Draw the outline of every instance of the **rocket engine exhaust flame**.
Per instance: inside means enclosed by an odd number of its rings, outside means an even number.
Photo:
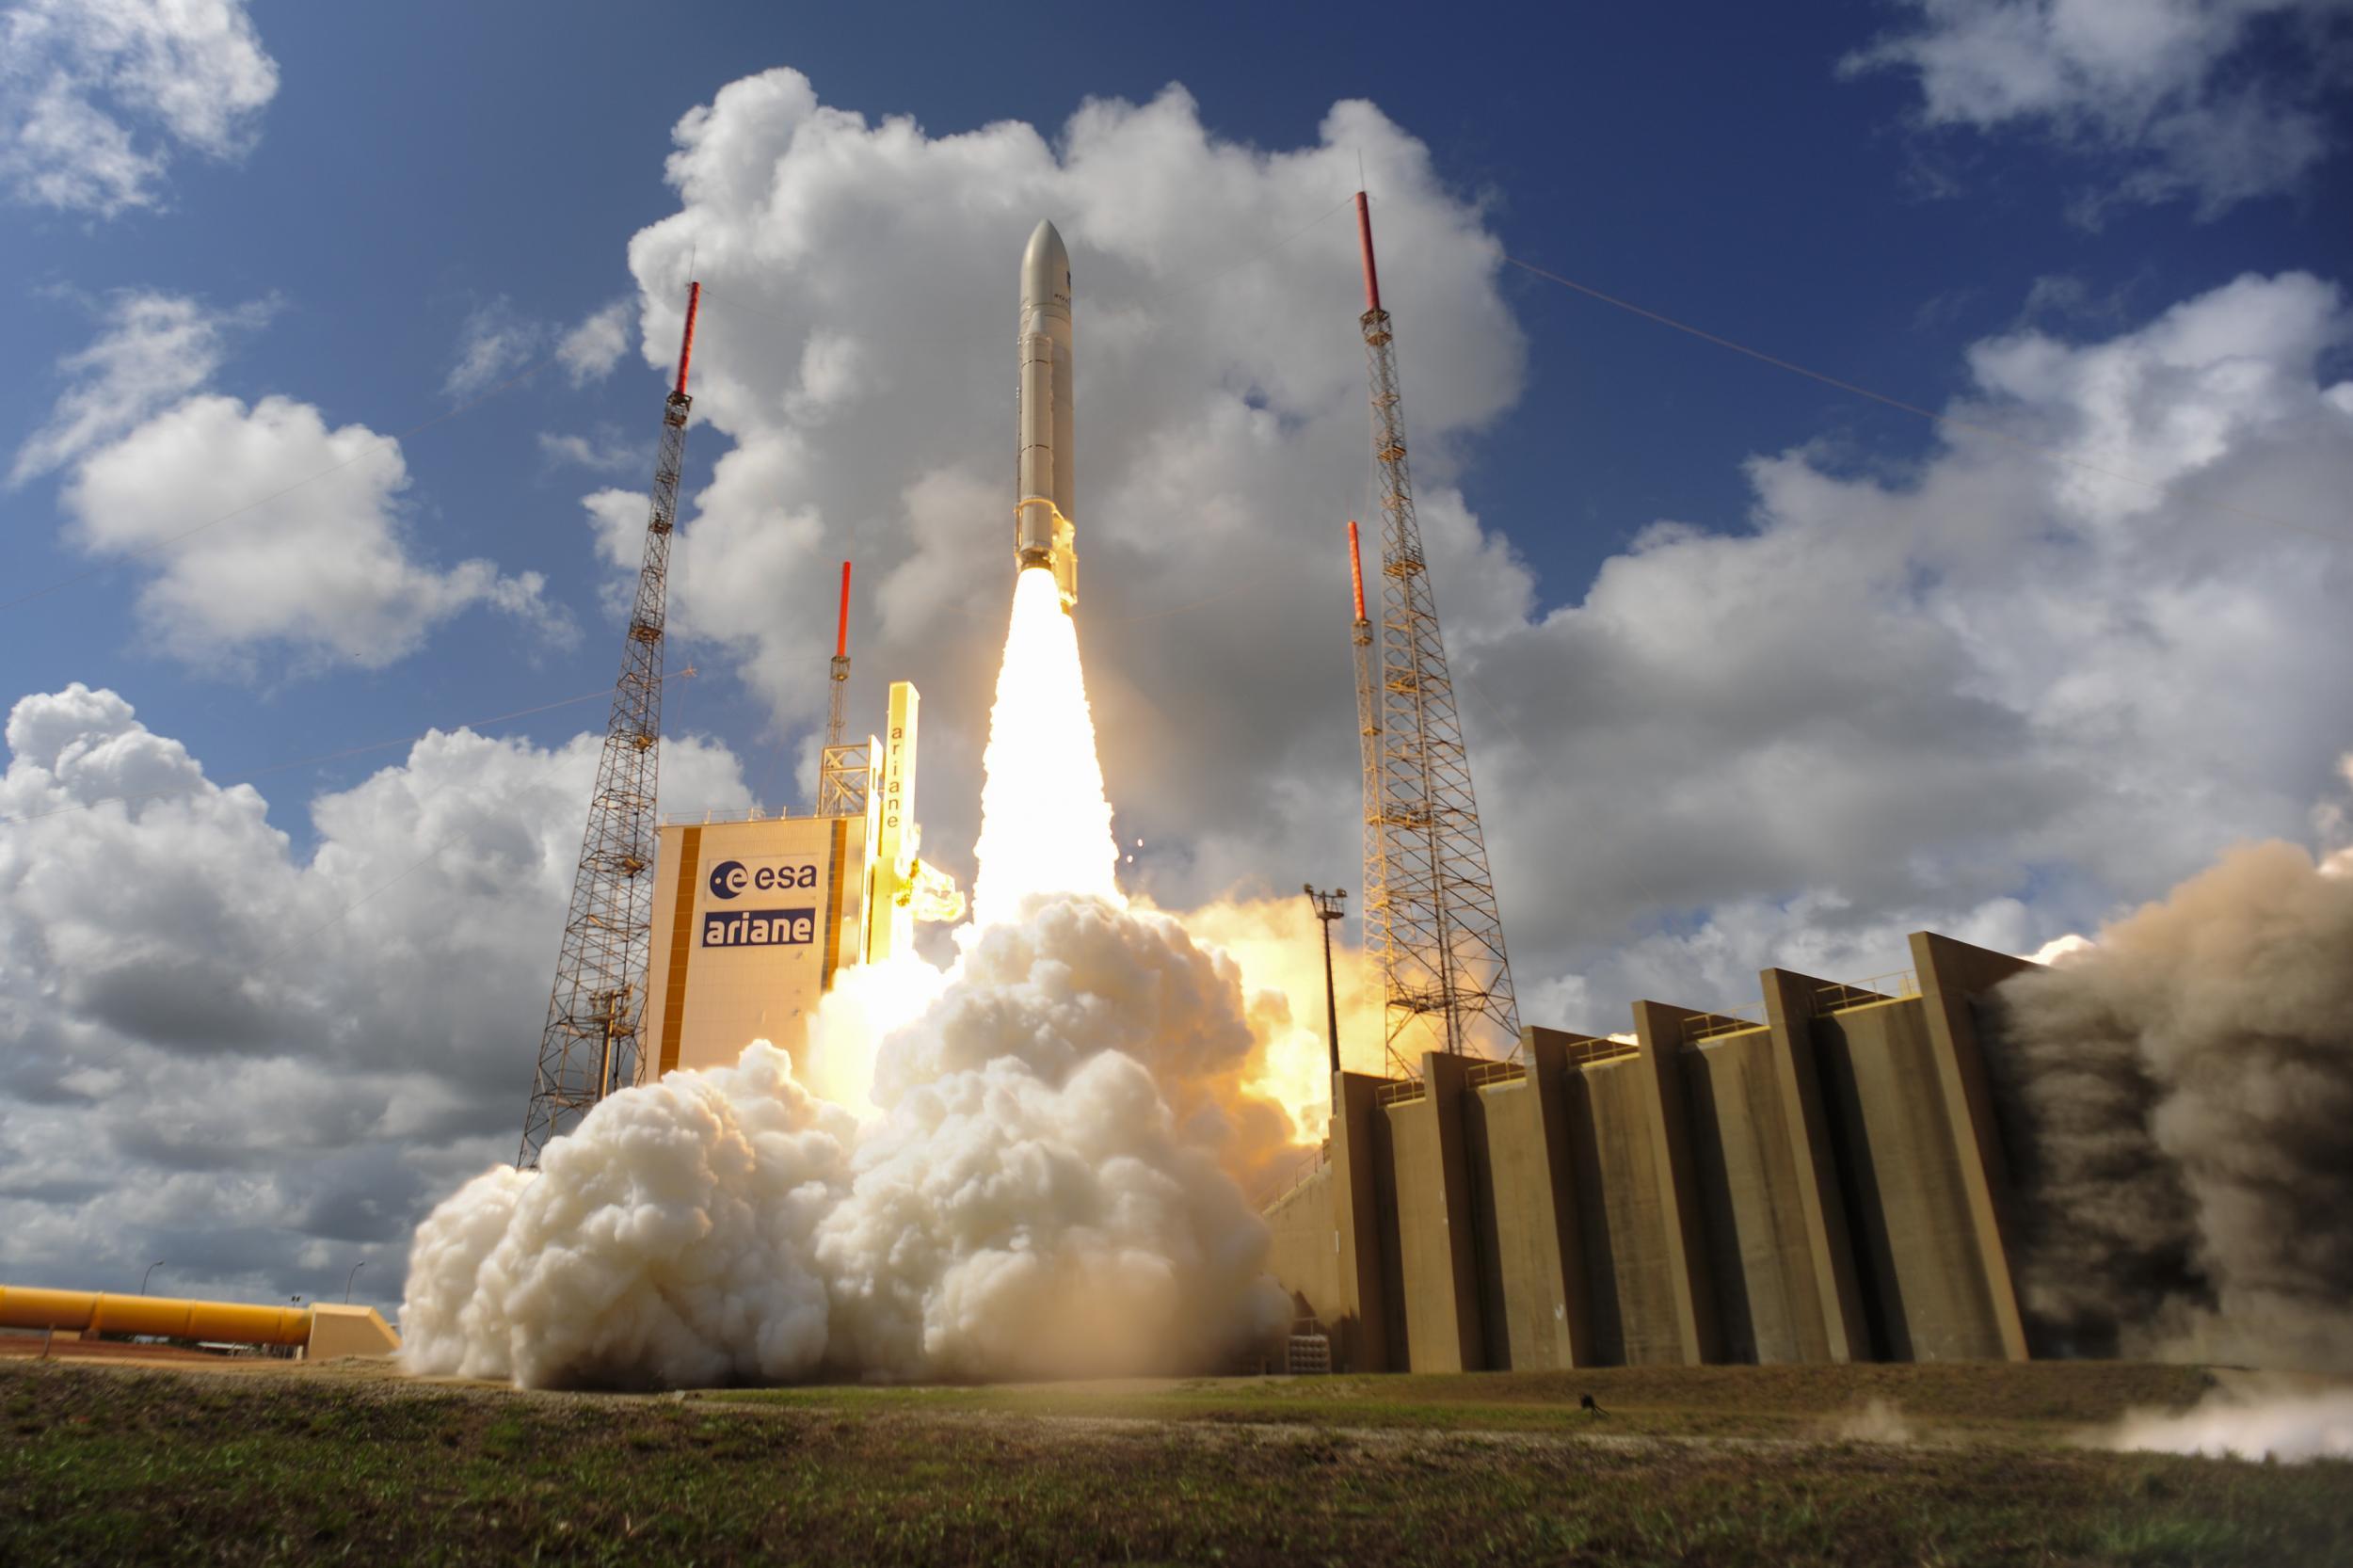
[[[1084,894],[1124,905],[1114,876],[1117,855],[1078,649],[1074,620],[1062,613],[1055,580],[1046,568],[1028,568],[1016,573],[1012,614],[985,753],[973,902],[976,923],[983,926],[1017,918],[1027,898],[1051,892]]]

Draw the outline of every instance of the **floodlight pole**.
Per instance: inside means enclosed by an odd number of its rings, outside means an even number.
[[[1321,892],[1310,885],[1303,885],[1303,889],[1310,900],[1322,929],[1323,953],[1327,985],[1327,1023],[1330,1069],[1336,1078],[1341,1070],[1337,1041],[1336,991],[1331,944],[1331,923],[1345,917],[1341,904],[1349,894],[1345,888]]]
[[[365,1259],[361,1259],[354,1264],[347,1273],[346,1282],[345,1304],[349,1304],[351,1298],[353,1284],[357,1272],[365,1266]]]
[[[154,1269],[163,1266],[163,1259],[150,1264],[143,1273],[139,1292],[142,1296],[146,1294],[149,1281]]]

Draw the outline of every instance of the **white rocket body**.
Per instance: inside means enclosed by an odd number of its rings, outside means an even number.
[[[1069,262],[1062,238],[1050,222],[1041,221],[1028,243],[1021,266],[1017,440],[1016,570],[1041,567],[1052,571],[1065,614],[1076,602],[1076,574],[1074,514],[1074,414],[1072,294]]]

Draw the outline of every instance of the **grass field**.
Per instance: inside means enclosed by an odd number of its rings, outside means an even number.
[[[192,1370],[0,1362],[0,1563],[426,1561],[1372,1563],[1434,1561],[1737,1564],[2327,1564],[2353,1560],[2353,1464],[2277,1465],[2095,1451],[2078,1436],[2133,1406],[2186,1406],[2206,1385],[2196,1369],[2112,1365],[1652,1369],[1446,1378],[1258,1380],[984,1389],[814,1388],[680,1396],[527,1395],[344,1367]]]

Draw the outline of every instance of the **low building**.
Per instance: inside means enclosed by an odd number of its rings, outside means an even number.
[[[666,821],[661,828],[645,1032],[648,1056],[655,1076],[677,1068],[730,1065],[753,1038],[765,1038],[796,1055],[809,1017],[844,962],[856,964],[862,955],[868,891],[872,873],[863,816]]]
[[[1603,1037],[1529,1028],[1513,1063],[1429,1054],[1417,1079],[1339,1074],[1326,1159],[1268,1207],[1276,1276],[1330,1341],[1338,1369],[1440,1371],[1612,1365],[2026,1358],[2027,1346],[2002,1228],[2005,1173],[1993,1122],[1975,1002],[2027,962],[1923,932],[1910,937],[1914,971],[1868,988],[1769,968],[1755,1018],[1638,1001],[1630,1034]]]
[[[891,686],[887,731],[858,746],[831,747],[820,801],[837,808],[827,814],[795,817],[748,813],[666,819],[660,830],[644,1035],[649,1078],[677,1069],[731,1065],[752,1040],[763,1038],[799,1060],[809,1019],[842,968],[910,951],[915,920],[957,920],[964,904],[951,878],[920,859],[920,835],[914,817],[919,695],[910,682]]]

